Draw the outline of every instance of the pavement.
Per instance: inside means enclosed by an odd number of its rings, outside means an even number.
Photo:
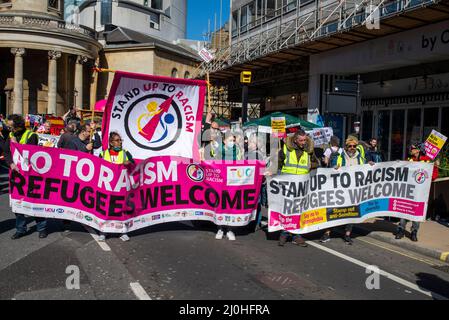
[[[407,226],[406,236],[400,240],[396,240],[394,235],[396,231],[398,222],[391,222],[382,218],[368,220],[366,223],[356,225],[353,230],[358,234],[380,240],[427,256],[432,258],[439,259],[445,262],[449,262],[449,224],[442,221],[427,221],[420,224],[420,228],[418,234],[418,242],[412,242],[410,239],[410,235],[411,221]]]
[[[109,237],[104,245],[99,244],[95,233],[91,234],[80,224],[73,223],[69,232],[63,232],[59,221],[49,221],[49,238],[39,240],[32,221],[29,235],[16,241],[9,240],[14,231],[14,216],[8,207],[8,195],[1,195],[0,201],[0,299],[59,300],[63,299],[92,300],[194,300],[199,302],[213,300],[379,300],[434,300],[449,299],[449,264],[404,248],[361,235],[356,235],[352,246],[346,245],[336,233],[330,242],[323,245],[319,243],[320,232],[308,235],[308,248],[302,248],[289,243],[284,247],[278,247],[278,233],[270,234],[262,230],[251,232],[241,228],[236,231],[238,241],[215,240],[216,227],[210,223],[196,224],[190,222],[161,224],[132,233],[130,242],[123,242],[116,236]],[[72,275],[77,275],[79,282],[79,287],[73,287]]]

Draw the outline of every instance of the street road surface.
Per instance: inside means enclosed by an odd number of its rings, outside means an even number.
[[[209,223],[202,229],[195,228],[190,222],[159,225],[130,234],[132,241],[122,242],[116,235],[100,246],[95,233],[91,234],[80,224],[73,223],[71,232],[62,232],[60,221],[51,221],[49,225],[49,238],[40,240],[36,231],[17,241],[9,240],[14,231],[14,217],[8,206],[8,195],[1,195],[0,203],[0,299],[123,299],[128,300],[145,299],[160,300],[181,299],[204,300],[233,300],[248,299],[252,300],[353,299],[378,299],[425,300],[449,298],[449,265],[366,237],[356,237],[353,246],[347,246],[337,234],[328,244],[319,244],[320,232],[309,236],[309,248],[297,247],[289,243],[284,247],[278,247],[276,234],[270,235],[260,230],[254,233],[237,234],[237,241],[215,240],[215,227]],[[373,275],[366,271],[368,265],[377,266],[381,271],[378,289],[369,290],[366,285],[367,278]],[[66,285],[74,267],[80,270],[80,289],[68,290]]]

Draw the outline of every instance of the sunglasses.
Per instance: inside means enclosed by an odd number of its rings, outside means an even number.
[[[354,145],[346,145],[347,148],[355,148],[358,146]]]

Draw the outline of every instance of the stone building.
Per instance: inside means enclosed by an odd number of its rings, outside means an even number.
[[[8,114],[15,113],[19,114],[36,113],[62,115],[69,106],[88,107],[90,103],[90,94],[92,82],[91,68],[98,57],[102,46],[98,41],[95,31],[85,27],[68,24],[63,20],[64,0],[0,0],[0,60],[1,64],[0,79],[0,114]]]

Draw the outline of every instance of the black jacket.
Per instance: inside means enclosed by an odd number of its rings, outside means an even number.
[[[71,140],[68,144],[66,149],[84,152],[85,153],[91,153],[91,151],[87,150],[86,146],[89,144],[89,140],[82,141],[79,137],[75,137],[75,138]]]
[[[12,163],[13,163],[11,151],[11,144],[10,146],[11,141],[9,135],[5,143],[4,150],[5,156],[5,160],[9,167]],[[28,145],[38,145],[38,140],[39,142],[38,135],[36,134],[32,134],[26,143]],[[25,132],[25,130],[14,134],[14,135],[17,141],[21,141],[20,140]]]

